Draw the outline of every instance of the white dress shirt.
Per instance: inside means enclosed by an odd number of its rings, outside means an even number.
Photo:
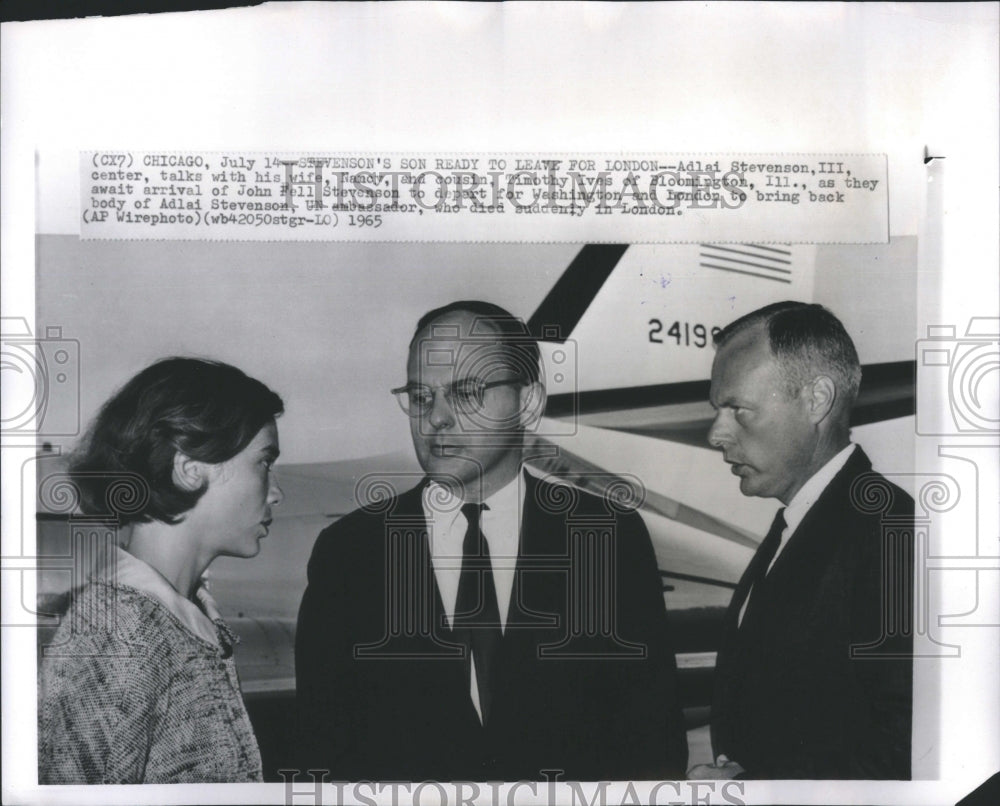
[[[779,545],[765,573],[769,573],[779,555],[783,550],[810,509],[822,494],[833,479],[845,465],[856,447],[855,443],[849,443],[846,447],[836,454],[807,481],[796,493],[785,508],[784,517],[786,525],[781,535]],[[752,592],[752,588],[741,607],[738,623],[741,623]]]
[[[435,481],[431,481],[423,490],[422,505],[427,523],[431,557],[435,578],[442,600],[449,626],[453,624],[463,558],[463,542],[469,522],[460,510],[464,502]],[[489,548],[502,632],[505,630],[514,581],[519,544],[521,513],[525,491],[519,474],[507,485],[483,502],[486,506],[482,513],[480,527]],[[482,720],[474,662],[471,666],[470,695]]]

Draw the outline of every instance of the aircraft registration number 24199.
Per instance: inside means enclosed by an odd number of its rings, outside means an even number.
[[[704,348],[710,343],[709,334],[713,337],[722,329],[714,326],[710,330],[705,324],[674,321],[665,332],[664,325],[660,319],[654,318],[649,320],[649,341],[658,344],[669,344],[673,343],[677,346]]]

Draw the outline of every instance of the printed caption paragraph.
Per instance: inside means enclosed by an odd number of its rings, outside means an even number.
[[[95,151],[81,153],[80,236],[84,239],[159,239],[273,241],[477,241],[681,243],[685,242],[884,243],[888,237],[888,196],[886,155],[749,154],[701,155],[487,154],[435,155],[403,154],[343,154]]]

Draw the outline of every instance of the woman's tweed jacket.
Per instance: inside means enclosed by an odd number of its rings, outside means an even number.
[[[262,781],[260,754],[242,698],[231,647],[234,640],[203,587],[198,590],[202,609],[180,596],[149,566],[119,549],[115,571],[93,579],[76,598],[43,656],[39,690],[39,782],[45,784],[212,782]]]

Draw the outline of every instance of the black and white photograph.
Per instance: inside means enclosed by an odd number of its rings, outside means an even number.
[[[996,789],[1000,560],[996,503],[999,419],[997,4],[266,4],[253,8],[3,24],[3,786],[7,803],[952,803]]]

